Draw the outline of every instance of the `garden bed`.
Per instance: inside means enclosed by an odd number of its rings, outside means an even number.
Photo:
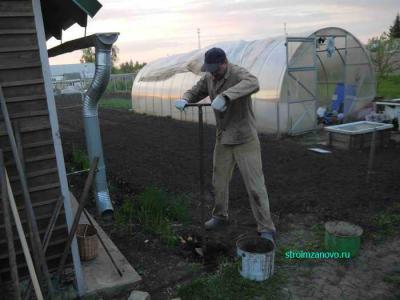
[[[204,268],[201,258],[194,253],[200,230],[200,213],[198,195],[198,163],[197,124],[137,114],[122,110],[100,109],[100,120],[107,174],[110,181],[110,191],[116,210],[122,205],[124,198],[135,199],[147,188],[152,186],[163,188],[167,194],[184,195],[188,200],[189,223],[185,225],[175,220],[171,225],[179,240],[172,246],[161,239],[158,234],[149,233],[135,220],[128,231],[116,232],[114,226],[107,227],[112,239],[143,278],[144,288],[152,294],[152,299],[166,299],[175,294],[178,286],[191,281],[199,275],[217,270],[218,258],[232,259],[235,254],[235,242],[241,234],[255,234],[256,225],[252,215],[245,188],[239,172],[235,171],[231,182],[230,225],[225,230],[209,233],[208,240],[216,249],[212,259]],[[376,157],[375,173],[369,185],[365,183],[368,161],[368,151],[349,152],[337,150],[328,155],[321,155],[310,151],[296,139],[277,140],[271,136],[260,136],[263,166],[273,217],[279,232],[284,232],[297,226],[287,216],[300,215],[313,215],[310,226],[331,220],[339,219],[361,225],[367,233],[377,231],[375,223],[371,221],[376,214],[399,200],[400,190],[398,183],[400,176],[399,147],[395,145],[382,149]],[[58,111],[64,151],[67,160],[71,159],[73,151],[85,148],[81,110],[77,107]],[[207,191],[207,202],[208,217],[212,207],[211,179],[212,175],[212,153],[215,140],[215,127],[205,125],[205,174]],[[78,191],[83,177],[69,178]]]

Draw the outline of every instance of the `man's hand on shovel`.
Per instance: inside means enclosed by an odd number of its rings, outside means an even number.
[[[175,102],[175,107],[181,111],[183,111],[188,103],[188,101],[184,99],[180,99]]]

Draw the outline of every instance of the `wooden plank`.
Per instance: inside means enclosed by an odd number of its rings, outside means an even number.
[[[44,191],[47,190],[57,189],[60,188],[60,183],[58,182],[56,183],[48,184],[41,186],[37,186],[29,188],[29,193],[31,194]],[[22,191],[18,191],[13,194],[16,196],[22,195]]]
[[[64,216],[65,212],[62,210],[60,213],[59,217],[56,224],[55,231],[63,231],[65,228],[66,232],[68,228],[66,223],[61,219],[65,217]],[[40,230],[39,232],[42,237],[45,233],[48,225],[49,220],[45,219],[43,219],[43,225]],[[4,236],[1,236],[0,243],[0,247],[2,247],[2,245],[6,243]],[[3,253],[7,251],[2,251],[4,250],[0,248],[2,250],[0,255],[5,254]],[[18,241],[18,237],[15,237],[14,240],[17,241]],[[66,243],[66,239],[64,238],[63,239]]]
[[[49,247],[51,247],[57,245],[64,245],[66,241],[65,239],[58,239],[49,243]],[[67,228],[66,225],[62,225],[62,226],[55,227],[54,230],[66,229]],[[3,254],[1,255],[0,256],[0,260],[2,259],[6,259],[8,256],[8,254]],[[22,250],[19,250],[14,253],[17,255],[21,255],[23,254]]]
[[[33,85],[17,86],[5,88],[3,90],[6,98],[9,98],[21,96],[35,95],[44,93],[45,92],[43,84],[35,84]]]
[[[24,161],[27,163],[40,161],[53,159],[55,158],[55,154],[53,152],[52,154],[48,154],[36,157],[28,158]]]
[[[37,37],[34,35],[30,34],[28,35],[21,35],[15,36],[5,35],[1,37],[2,44],[1,42],[0,44],[0,48],[7,48],[11,46],[15,47],[22,46],[26,46],[31,47],[29,46],[37,45]]]
[[[11,12],[4,11],[0,12],[0,18],[19,17],[34,17],[33,13],[31,12]]]
[[[46,140],[44,141],[36,142],[23,145],[23,149],[30,149],[45,146],[54,144],[52,140]],[[3,152],[11,152],[11,147],[7,147],[5,148],[4,148]]]
[[[17,269],[16,256],[16,252],[14,242],[14,238],[15,238],[11,221],[11,215],[10,211],[8,191],[6,187],[8,183],[6,177],[6,171],[4,165],[4,158],[3,153],[0,149],[0,170],[1,186],[3,217],[4,222],[8,248],[8,252],[5,258],[8,258],[9,262],[11,276],[14,294],[14,299],[19,300],[21,299],[19,283],[19,277]],[[14,198],[14,204],[14,219],[16,214],[18,216],[17,209]],[[21,250],[21,253],[26,254],[26,249],[25,252]]]
[[[58,177],[53,173],[51,174],[44,174],[33,177],[32,176],[29,182],[30,186],[42,186],[47,184],[54,183],[58,182]],[[18,181],[19,180],[15,181],[17,183]]]
[[[12,114],[10,114],[10,119],[12,120],[24,118],[31,118],[43,116],[47,116],[49,115],[48,111],[29,111],[25,112]],[[3,119],[0,115],[0,121],[3,121]]]
[[[29,63],[14,65],[16,64],[10,65],[0,65],[0,70],[11,70],[22,69],[29,68],[40,67],[41,65],[41,63],[39,62],[31,62],[33,63]]]
[[[58,199],[54,198],[53,199],[45,200],[46,201],[37,202],[32,204],[32,207],[37,208],[41,206],[50,205],[52,205],[57,202]],[[19,211],[24,209],[24,206],[22,205],[18,205],[18,209]],[[2,214],[1,210],[0,212],[0,216]]]
[[[58,224],[55,228],[55,232],[59,232],[57,233],[63,232],[67,232],[67,226],[64,222],[63,224]],[[7,243],[5,239],[4,240],[2,236],[2,238],[0,241],[0,247],[4,247],[2,246]],[[41,236],[42,236],[45,234],[46,228],[44,227],[40,232]],[[4,254],[8,254],[2,251],[0,255],[1,258]],[[54,246],[54,241],[48,245],[50,246]],[[15,236],[14,241],[18,241],[18,237],[16,237]],[[64,245],[66,243],[66,239],[62,238],[62,240],[64,241]]]
[[[46,154],[53,154],[54,152],[54,147],[51,146],[53,145],[47,145],[43,146],[30,148],[24,148],[24,152],[26,157],[35,157]],[[49,168],[51,167],[43,169],[44,168],[41,168],[34,171],[38,172],[40,170],[50,169]],[[32,171],[34,170],[29,170]],[[9,151],[8,153],[10,153]]]
[[[20,113],[10,114],[10,118],[11,120],[23,118],[31,118],[41,116],[48,116],[49,114],[47,110],[42,110],[44,111],[29,111]],[[0,120],[2,121],[3,119],[0,115]]]
[[[35,51],[17,52],[6,52],[0,53],[0,66],[3,68],[10,66],[14,66],[25,65],[29,64],[38,63],[39,59],[39,53],[36,49]]]
[[[26,264],[28,268],[30,276],[32,280],[36,294],[36,297],[40,300],[44,298],[41,291],[42,287],[38,284],[41,280],[40,265],[47,265],[47,263],[44,256],[42,254],[40,264],[39,261],[35,261],[35,266],[27,243],[25,235],[25,231],[23,230],[19,214],[17,209],[15,200],[13,196],[13,192],[7,176],[7,172],[8,171],[4,170],[7,183],[8,194],[10,198],[9,202],[12,210],[19,238],[24,255]],[[37,258],[34,253],[39,249],[31,248],[33,255],[34,259],[38,259]],[[32,208],[28,202],[27,204],[28,208],[25,210],[29,212],[28,207],[32,212]],[[38,232],[36,228],[35,230],[36,237],[40,240]],[[7,112],[6,108],[2,107],[3,114],[6,114]],[[32,216],[30,219],[28,215],[29,220],[29,224],[32,224]],[[18,266],[9,266],[12,268],[18,269]],[[31,247],[36,247],[33,243]],[[50,282],[49,290],[52,286]],[[39,246],[38,242],[35,244]],[[5,102],[1,103],[5,105]],[[46,270],[48,276],[48,270]],[[30,230],[32,235],[32,230]]]
[[[58,251],[62,246],[63,242],[65,245],[65,241],[59,238],[52,241],[51,242],[51,246],[48,247],[48,252],[46,256],[46,261],[48,261],[48,258],[57,255],[59,255]],[[18,253],[17,256],[18,256],[17,259],[23,262],[23,257],[20,256],[20,253]],[[5,264],[5,258],[1,258],[0,259],[0,264],[4,262]],[[65,298],[52,298],[53,299],[67,299]],[[16,250],[19,252],[20,252],[20,249]],[[1,254],[1,257],[5,256],[2,254]],[[47,298],[47,299],[51,299],[51,298]]]
[[[48,168],[50,169],[41,170],[33,172],[27,173],[26,176],[29,179],[35,178],[41,176],[52,174],[53,174],[57,173],[58,169],[56,168]],[[19,181],[19,177],[17,176],[12,176],[14,177],[10,177],[10,181],[12,182]]]
[[[43,78],[38,79],[24,80],[19,81],[5,82],[1,84],[3,88],[15,87],[19,86],[32,85],[43,84],[44,82]]]
[[[42,100],[31,101],[20,103],[17,102],[8,104],[9,112],[9,114],[13,116],[13,118],[21,118],[27,117],[19,114],[27,114],[27,115],[32,117],[32,121],[30,122],[36,122],[37,118],[47,116],[46,120],[48,117],[48,110],[47,103],[44,99],[40,99]],[[25,121],[21,120],[20,122],[22,123]],[[29,114],[31,113],[29,112],[35,112],[33,113]]]
[[[22,13],[29,14],[33,15],[32,1],[17,1],[3,0],[1,1],[0,2],[0,12],[2,12],[2,14],[6,15],[9,13]]]
[[[91,47],[94,47],[96,42],[97,36],[100,34],[95,34],[88,36],[68,41],[58,46],[52,48],[48,50],[48,57],[52,57],[78,50]],[[110,32],[112,33],[107,33],[107,35],[117,35],[120,33],[113,32],[115,33]]]
[[[8,103],[25,102],[29,101],[44,100],[46,99],[46,96],[43,94],[39,94],[41,95],[31,95],[16,97],[14,97],[6,99],[7,104]]]
[[[48,261],[55,260],[60,258],[60,254],[57,254],[53,255],[46,257],[46,261]],[[18,271],[21,272],[21,270],[25,268],[25,263],[19,263],[18,266]],[[0,269],[0,273],[8,273],[10,269],[9,269],[8,265],[7,267]],[[55,269],[57,268],[53,268],[53,270]]]
[[[37,216],[36,219],[38,221],[50,220],[50,219],[52,215],[51,212],[50,214],[40,215],[42,216]],[[22,224],[26,224],[27,222],[27,220],[26,219],[22,219],[21,222]],[[4,230],[4,224],[0,224],[0,229],[3,230]],[[44,229],[39,233],[44,233],[45,231],[45,227]],[[60,214],[60,216],[63,215],[64,215],[64,214],[63,210]],[[14,222],[13,224],[15,224]]]
[[[32,34],[36,34],[36,30],[34,29],[1,29],[0,31],[0,35],[21,35]]]
[[[41,161],[53,159],[55,158],[55,154],[48,154],[44,155],[35,157],[27,158],[25,161],[25,163],[28,163]],[[13,161],[9,161],[4,165],[8,166],[12,166],[16,163]]]
[[[56,201],[52,201],[55,199],[54,196],[58,196],[58,194],[54,193],[53,197],[39,197],[39,201],[33,201],[32,204],[35,208],[35,213],[38,217],[43,216],[47,216],[53,213],[53,211],[56,205]],[[48,219],[42,219],[38,221],[38,226],[39,230],[40,230],[46,227],[48,223]],[[17,201],[18,209],[24,211],[24,206],[22,201]],[[60,224],[57,225],[65,224],[64,223],[65,219],[64,221],[62,218],[58,220]],[[4,237],[0,229],[0,239]],[[40,196],[42,194],[36,194]],[[44,199],[48,199],[49,200],[44,200]]]
[[[30,46],[22,46],[10,47],[0,48],[0,53],[11,53],[22,52],[37,51],[39,50],[37,46],[38,45],[32,45]]]
[[[51,128],[51,126],[46,124],[46,125],[37,126],[33,126],[30,128],[23,128],[21,129],[21,133],[35,132],[38,131],[50,130]],[[0,137],[3,136],[8,136],[7,132],[2,130],[1,132],[0,130]]]
[[[78,50],[95,46],[96,35],[92,35],[84,37],[65,42],[60,45],[59,45],[48,50],[48,57],[52,57]]]
[[[35,28],[34,19],[32,16],[20,16],[18,17],[0,17],[0,30],[9,30],[14,29],[12,30],[19,29],[31,29]]]
[[[52,237],[61,236],[65,233],[66,236],[67,232],[67,225],[63,223],[66,223],[64,222],[58,222],[57,227],[56,225],[55,231],[56,235]],[[7,254],[7,251],[4,250],[7,250],[2,247],[6,246],[6,242],[2,236],[2,240],[0,240],[0,256]],[[41,236],[45,235],[46,227],[48,225],[48,221],[45,222],[46,225],[40,231]],[[18,238],[15,238],[16,244],[18,244]],[[64,243],[67,241],[63,238],[64,239]],[[51,245],[49,246],[53,246],[55,245]],[[18,248],[18,247],[19,246],[15,247]],[[1,262],[0,264],[1,266]]]
[[[11,81],[17,81],[35,79],[43,78],[40,66],[33,67],[27,68],[22,71],[19,69],[14,69],[0,70],[0,83]],[[32,95],[36,95],[34,94],[29,94]],[[38,93],[36,94],[40,94],[42,93]],[[16,95],[19,96],[21,95]]]

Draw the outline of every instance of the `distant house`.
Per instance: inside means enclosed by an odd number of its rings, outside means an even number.
[[[59,94],[78,93],[85,89],[87,83],[94,77],[95,69],[95,63],[85,63],[83,64],[74,64],[54,65],[50,66],[50,71],[54,90],[55,94]]]
[[[51,65],[50,68],[51,76],[53,81],[71,80],[82,79],[90,79],[94,77],[95,69],[95,63],[84,63],[82,64],[71,64],[55,65]]]

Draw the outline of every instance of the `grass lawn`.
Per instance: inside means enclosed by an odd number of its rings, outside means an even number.
[[[102,98],[99,103],[99,106],[102,108],[120,109],[124,110],[128,110],[132,108],[132,101],[131,99],[121,98]]]
[[[391,75],[393,76],[389,76],[386,78],[379,78],[378,81],[378,85],[377,96],[382,96],[386,99],[400,98],[400,75]]]

